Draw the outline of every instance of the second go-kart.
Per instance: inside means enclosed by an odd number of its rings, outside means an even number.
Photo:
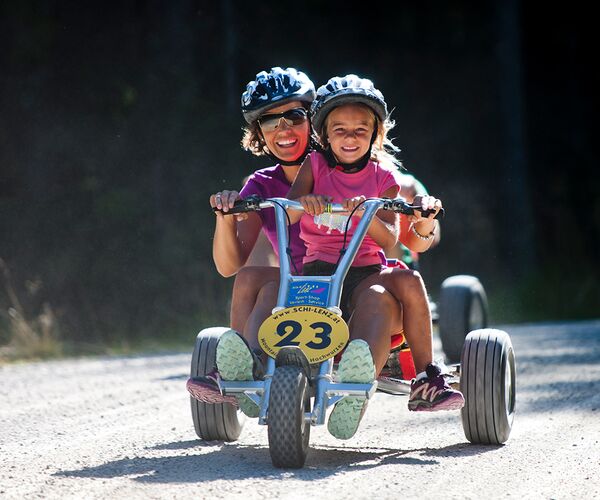
[[[442,283],[439,295],[439,301],[435,305],[434,323],[436,324],[444,353],[448,362],[455,363],[459,361],[466,336],[471,331],[488,327],[488,305],[485,291],[479,279],[470,275],[456,275],[446,278]]]
[[[392,352],[388,365],[377,381],[364,384],[335,382],[336,357],[346,346],[349,336],[348,326],[342,318],[339,306],[343,281],[372,220],[378,210],[391,210],[398,213],[411,214],[415,208],[401,199],[370,198],[363,203],[364,213],[333,276],[292,276],[288,254],[287,209],[303,210],[301,203],[282,198],[260,199],[253,197],[238,201],[229,214],[275,208],[280,266],[280,284],[276,308],[259,329],[259,343],[268,356],[265,375],[261,380],[245,381],[219,381],[222,395],[231,396],[246,394],[258,408],[258,424],[267,426],[270,456],[274,467],[298,468],[304,465],[308,451],[311,426],[324,425],[328,408],[349,396],[372,398],[378,388],[392,394],[405,394],[410,386],[410,378],[407,373],[412,361],[401,334],[392,339]],[[515,406],[515,355],[507,332],[491,329],[478,329],[467,334],[462,350],[461,363],[449,366],[449,374],[460,387],[465,397],[465,406],[461,411],[465,436],[473,443],[501,444],[507,440],[511,430]],[[233,397],[230,402],[203,402],[191,398],[192,416],[197,435],[204,440],[234,441],[238,439],[246,417],[236,407]],[[198,334],[192,358],[191,378],[210,375],[215,370],[216,347],[220,337],[228,328],[216,327],[203,330]],[[330,212],[344,212],[341,204],[331,204]]]

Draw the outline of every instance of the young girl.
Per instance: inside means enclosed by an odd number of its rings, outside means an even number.
[[[300,217],[300,236],[305,241],[304,275],[333,274],[343,244],[345,224],[349,215],[324,213],[328,202],[342,203],[349,212],[367,197],[395,197],[399,190],[394,157],[386,151],[392,146],[386,135],[393,125],[389,119],[384,98],[368,79],[349,75],[330,79],[327,84],[319,88],[311,109],[314,130],[322,149],[309,154],[299,171],[288,197],[300,201],[306,212],[289,211],[293,222]],[[405,330],[413,355],[418,374],[411,387],[409,409],[419,411],[458,409],[464,405],[464,397],[447,384],[438,366],[432,364],[431,321],[424,285],[419,275],[412,271],[387,269],[382,273],[382,248],[392,248],[398,240],[415,251],[425,251],[433,241],[435,224],[434,217],[441,208],[441,201],[429,196],[421,198],[423,210],[435,210],[429,217],[413,216],[410,224],[399,225],[399,217],[392,212],[380,211],[372,222],[344,283],[341,307],[349,322],[351,340],[340,361],[338,375],[341,382],[369,383],[373,381],[386,362],[390,344],[390,324],[398,310],[393,291],[402,280],[408,284],[404,294]],[[328,422],[328,429],[335,437],[348,438],[355,433],[366,404],[365,398],[347,397],[335,405]],[[350,224],[347,237],[351,238],[361,213],[357,209]]]

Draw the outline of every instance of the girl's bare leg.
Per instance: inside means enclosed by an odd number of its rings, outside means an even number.
[[[369,343],[378,372],[383,368],[388,357],[383,354],[386,349],[388,356],[390,347],[389,338],[403,331],[411,350],[417,373],[424,371],[427,365],[433,361],[432,325],[430,309],[424,284],[420,274],[414,270],[394,269],[384,269],[380,274],[370,276],[358,285],[353,294],[351,301],[351,307],[354,311],[351,321],[351,338],[362,338]]]
[[[403,327],[406,340],[410,346],[417,373],[424,371],[427,365],[433,361],[432,326],[431,314],[425,286],[420,274],[416,271],[400,269],[389,269],[382,271],[380,276],[382,285],[402,304],[403,314]]]
[[[373,278],[369,277],[359,284],[352,295],[351,306],[353,310],[352,316],[349,322],[350,332],[350,340],[359,339],[365,340],[369,345],[376,369],[377,375],[385,365],[389,356],[391,332],[399,333],[401,329],[401,308],[396,299],[383,286],[376,284],[370,284]]]

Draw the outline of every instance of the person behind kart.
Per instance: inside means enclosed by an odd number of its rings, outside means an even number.
[[[412,204],[417,196],[427,196],[428,192],[424,185],[413,175],[405,172],[399,172],[399,179],[400,187],[399,196],[403,197],[407,202]],[[399,241],[393,248],[386,251],[386,257],[402,263],[412,270],[420,270],[419,263],[419,253],[409,249]],[[436,226],[433,232],[434,236],[430,249],[439,244],[441,233],[440,227],[436,220]]]

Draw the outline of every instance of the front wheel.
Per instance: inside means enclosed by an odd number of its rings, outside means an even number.
[[[501,444],[507,441],[511,432],[515,409],[516,374],[514,350],[508,334],[502,330],[490,329],[481,329],[469,333],[465,340],[461,358],[460,388],[465,398],[465,405],[461,411],[463,429],[466,437],[470,442],[478,444]]]
[[[229,403],[213,404],[204,403],[190,397],[192,417],[196,434],[202,439],[208,441],[214,440],[231,442],[237,440],[242,430],[245,419],[242,413]],[[190,373],[191,377],[203,376],[213,371],[216,363],[216,346],[222,334],[230,329],[223,327],[215,327],[202,330],[197,336],[192,358]]]
[[[310,423],[305,420],[305,413],[310,411],[310,397],[307,377],[302,367],[290,365],[278,366],[273,376],[270,392],[268,416],[268,439],[271,458],[274,466],[280,468],[303,468],[308,451],[310,432]]]

